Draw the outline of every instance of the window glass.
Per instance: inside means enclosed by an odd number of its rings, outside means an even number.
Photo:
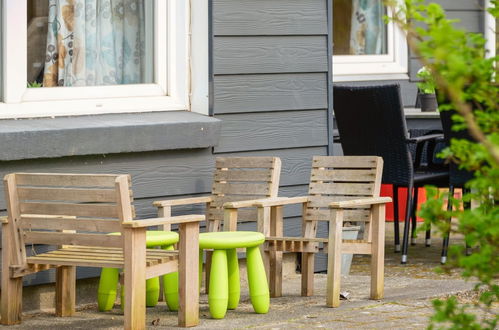
[[[27,87],[88,86],[153,83],[153,14],[150,0],[28,0],[27,27]]]
[[[333,29],[334,55],[376,55],[387,54],[387,29],[382,19],[386,12],[381,0],[333,0]]]

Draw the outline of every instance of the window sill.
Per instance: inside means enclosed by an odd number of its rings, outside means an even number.
[[[17,120],[0,120],[0,161],[4,161],[84,155],[151,151],[158,150],[205,148],[216,146],[219,137],[221,122],[217,119],[191,112],[183,111],[96,115],[73,117],[44,118]]]

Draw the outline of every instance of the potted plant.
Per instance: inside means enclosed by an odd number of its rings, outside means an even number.
[[[436,86],[436,83],[431,71],[426,67],[422,67],[417,73],[417,77],[421,79],[421,81],[417,82],[418,89],[418,93],[416,101],[416,107],[421,109],[421,111],[426,112],[436,111],[438,106],[435,90]]]

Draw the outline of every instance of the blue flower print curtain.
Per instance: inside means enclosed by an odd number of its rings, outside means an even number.
[[[145,72],[144,53],[145,41],[144,0],[49,0],[49,22],[43,83],[43,87],[62,86],[86,86],[142,83]]]
[[[385,32],[383,19],[384,11],[382,0],[352,0],[352,14],[351,25],[350,48],[350,53],[353,55],[374,55],[383,54],[385,51]]]

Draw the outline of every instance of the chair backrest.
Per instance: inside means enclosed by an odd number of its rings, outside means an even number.
[[[440,116],[445,142],[449,147],[451,139],[463,139],[476,142],[474,140],[466,129],[456,131],[452,129],[453,123],[452,116],[457,112],[454,110],[449,110],[445,111],[440,111]],[[474,176],[473,172],[468,171],[459,169],[458,165],[454,162],[450,162],[449,167],[449,181],[451,185],[458,187],[463,187],[465,183],[473,178]]]
[[[330,221],[330,214],[329,203],[336,201],[340,201],[356,199],[368,197],[378,197],[380,194],[381,182],[381,178],[383,167],[383,159],[376,156],[314,156],[312,164],[311,177],[309,187],[309,200],[305,214],[304,219],[305,224],[309,223],[313,224],[317,221]],[[370,216],[369,209],[363,208],[349,209],[344,211],[344,221],[359,222],[363,222],[370,221]],[[305,229],[305,235],[315,236],[316,232],[316,225],[311,225],[312,230],[308,232]]]
[[[413,170],[413,165],[410,151],[406,141],[408,136],[399,85],[395,84],[375,86],[333,86],[333,93],[334,111],[344,155],[350,156],[361,155],[373,155],[382,157],[384,161],[383,183],[406,185],[412,180]]]
[[[16,255],[13,260],[20,265],[26,263],[25,244],[69,245],[115,247],[123,247],[121,236],[109,236],[105,238],[101,235],[111,232],[120,232],[122,229],[121,222],[132,220],[134,215],[130,186],[130,175],[113,175],[65,174],[16,173],[6,175],[4,179],[4,186],[6,194],[11,242],[15,247]]]
[[[207,220],[209,223],[208,227],[210,231],[220,231],[223,220],[223,204],[227,202],[249,200],[273,197],[277,197],[278,193],[281,164],[281,160],[277,157],[217,157],[216,162],[212,190],[213,201],[211,202],[207,211]],[[242,209],[238,212],[238,221],[256,221],[257,217],[256,208]]]

